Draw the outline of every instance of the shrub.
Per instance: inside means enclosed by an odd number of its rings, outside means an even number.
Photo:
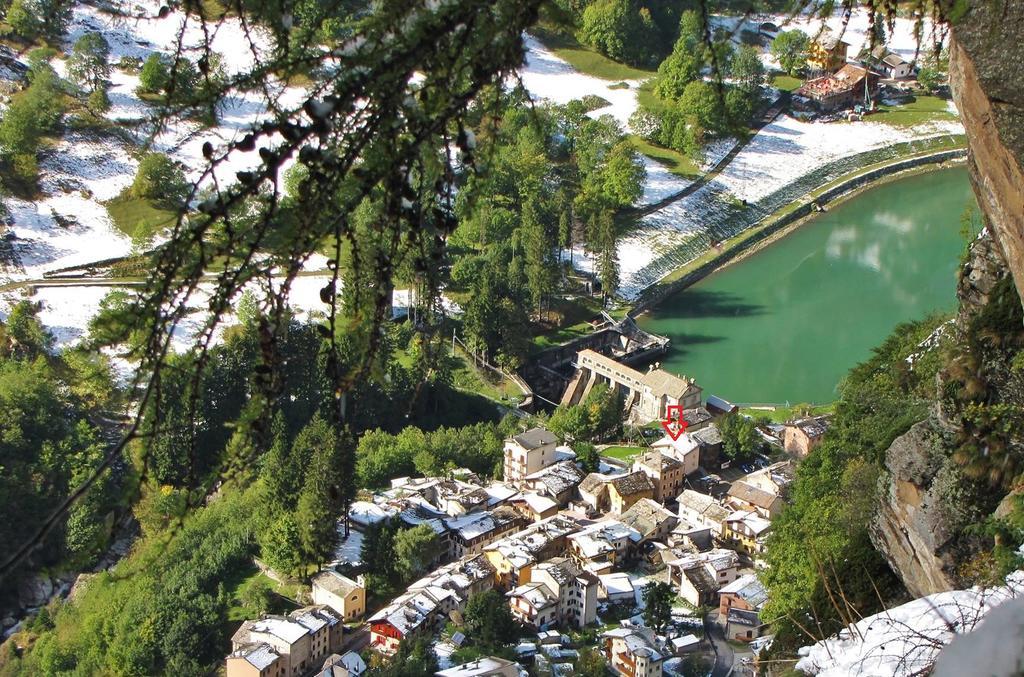
[[[176,208],[184,204],[189,192],[189,184],[181,168],[167,156],[160,153],[148,153],[140,162],[136,176],[130,188],[130,192],[133,197],[150,200],[160,205]]]
[[[100,87],[92,91],[88,96],[87,103],[90,110],[96,113],[105,113],[110,109],[111,103],[108,94],[104,88]]]
[[[164,56],[158,53],[152,53],[143,64],[139,76],[139,91],[143,93],[154,94],[164,91],[170,82],[170,64]]]

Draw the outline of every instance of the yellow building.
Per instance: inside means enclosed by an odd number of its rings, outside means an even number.
[[[833,72],[846,64],[849,44],[826,28],[821,34],[811,40],[808,47],[807,62],[808,68],[812,71],[824,71]]]
[[[608,483],[608,489],[610,512],[616,515],[620,515],[626,511],[642,498],[652,499],[654,494],[654,487],[649,477],[643,471],[638,471],[612,478]]]
[[[366,591],[364,579],[361,575],[355,580],[349,578],[332,569],[319,572],[311,581],[313,603],[326,605],[342,616],[343,621],[351,621],[361,618],[365,612],[366,606],[365,599]]]

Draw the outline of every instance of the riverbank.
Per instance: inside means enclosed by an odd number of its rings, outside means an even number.
[[[628,311],[631,316],[638,317],[666,299],[715,272],[744,259],[791,233],[820,213],[814,207],[834,207],[870,188],[901,178],[961,163],[966,159],[966,145],[905,156],[881,162],[856,170],[822,185],[760,220],[757,224],[724,241],[717,247],[671,272],[642,292]]]

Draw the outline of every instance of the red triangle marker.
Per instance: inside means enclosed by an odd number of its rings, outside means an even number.
[[[666,410],[666,419],[660,422],[662,427],[670,438],[675,442],[684,433],[689,424],[683,419],[683,409],[682,405],[670,405]],[[674,420],[673,413],[678,414]]]

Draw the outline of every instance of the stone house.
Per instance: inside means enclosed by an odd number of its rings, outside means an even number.
[[[664,657],[657,646],[653,632],[649,628],[635,627],[613,629],[602,634],[602,648],[609,667],[615,674],[625,677],[662,677]]]
[[[230,677],[300,677],[313,670],[341,645],[343,630],[342,622],[327,606],[317,605],[295,610],[286,616],[268,615],[258,620],[245,620],[232,637],[232,652],[226,659],[226,674]]]
[[[518,483],[524,480],[527,476],[537,472],[546,467],[553,464],[558,460],[556,449],[558,441],[555,435],[549,431],[538,427],[507,439],[504,444],[504,481],[514,483]]]
[[[328,569],[316,574],[311,581],[313,604],[325,605],[341,616],[342,620],[348,622],[362,617],[366,608],[365,598],[366,594],[365,580],[361,575],[355,580],[347,577],[332,569]]]
[[[762,517],[769,520],[777,516],[782,510],[784,506],[784,500],[780,496],[750,484],[743,480],[738,480],[731,485],[727,493],[727,502],[738,510],[752,510]]]
[[[655,500],[649,499],[641,499],[619,517],[619,521],[639,533],[640,543],[647,541],[653,541],[664,542],[677,524],[679,518]]]
[[[637,471],[628,474],[613,477],[608,483],[609,513],[616,515],[620,515],[642,498],[653,498],[654,488],[652,482],[644,472]]]
[[[808,417],[791,421],[786,423],[783,430],[783,442],[785,450],[789,453],[799,458],[804,458],[820,443],[828,429],[829,417],[824,416]]]
[[[683,480],[686,474],[696,469],[697,453],[692,453],[693,468],[689,470],[684,469],[684,464],[668,453],[664,453],[659,449],[653,449],[637,456],[634,460],[631,470],[645,473],[653,484],[653,500],[663,503],[674,498],[681,491]]]
[[[679,520],[693,527],[707,527],[711,528],[715,536],[721,536],[724,532],[724,523],[732,511],[722,505],[711,496],[687,489],[682,492],[677,498]]]

